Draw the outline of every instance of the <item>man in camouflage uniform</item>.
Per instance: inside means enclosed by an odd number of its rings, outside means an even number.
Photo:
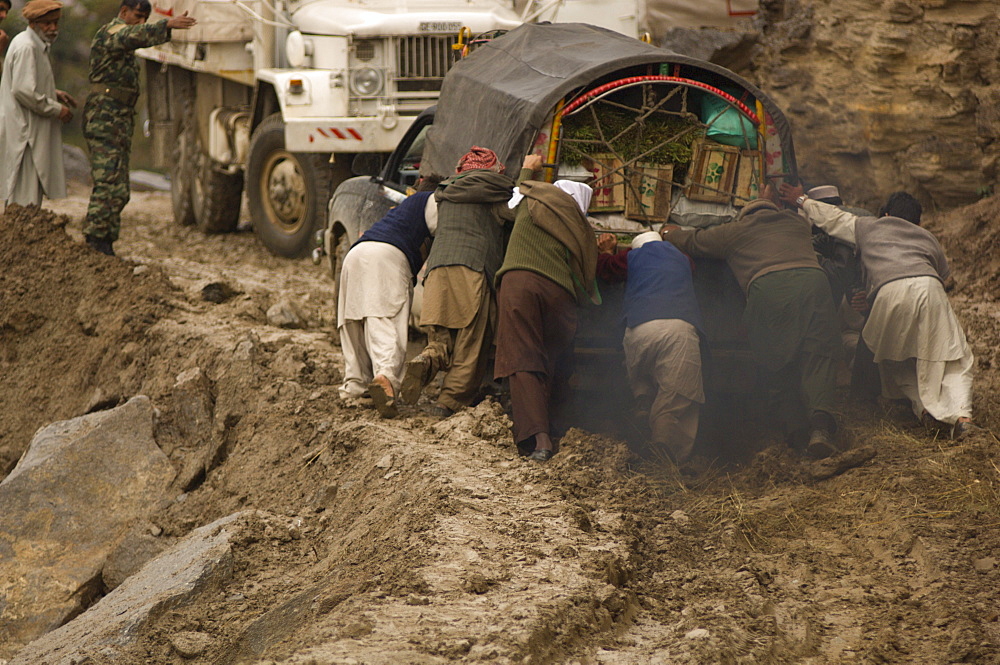
[[[112,243],[118,238],[120,227],[120,214],[129,199],[129,159],[134,122],[134,108],[139,92],[139,67],[134,50],[170,41],[172,29],[186,29],[195,25],[196,20],[185,13],[146,25],[150,12],[149,0],[123,0],[117,17],[97,31],[92,43],[89,76],[91,91],[85,104],[83,131],[88,147],[94,184],[84,224],[84,232],[87,244],[104,254],[113,255]]]

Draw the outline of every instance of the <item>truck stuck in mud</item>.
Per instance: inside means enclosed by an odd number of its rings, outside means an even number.
[[[669,221],[686,227],[704,227],[728,221],[769,182],[795,178],[797,170],[791,132],[781,109],[760,89],[723,67],[667,51],[605,29],[583,24],[526,24],[482,45],[454,67],[445,78],[437,106],[422,113],[380,170],[372,159],[358,159],[357,170],[368,174],[345,181],[334,191],[318,254],[326,254],[333,279],[337,279],[344,254],[363,232],[406,196],[420,174],[452,174],[459,157],[474,144],[494,149],[509,173],[516,173],[526,153],[543,156],[546,181],[565,178],[587,182],[596,190],[587,215],[596,233],[613,231],[624,240]],[[720,418],[704,418],[705,423],[743,420],[760,407],[758,379],[747,354],[742,326],[743,295],[724,262],[698,260],[695,281],[712,356],[706,372],[706,389],[716,394]],[[608,378],[620,373],[620,287],[601,284],[604,306],[583,309],[577,340],[577,387],[606,390]],[[624,387],[611,394],[628,394]]]

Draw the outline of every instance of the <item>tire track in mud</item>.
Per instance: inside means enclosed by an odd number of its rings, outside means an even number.
[[[876,458],[823,482],[811,480],[802,463],[776,448],[766,449],[744,467],[716,465],[695,478],[668,468],[631,468],[624,443],[578,430],[568,432],[561,453],[544,466],[516,458],[503,415],[490,402],[437,423],[409,408],[397,421],[380,421],[370,409],[345,408],[335,399],[340,355],[327,341],[329,281],[308,264],[267,258],[245,234],[212,239],[171,225],[149,196],[144,209],[127,218],[123,254],[166,273],[172,283],[161,304],[169,310],[147,331],[146,347],[128,379],[162,402],[161,442],[180,469],[206,452],[180,435],[172,378],[192,365],[202,366],[211,383],[217,433],[205,438],[226,450],[199,480],[175,495],[153,520],[171,539],[238,509],[255,508],[271,516],[236,548],[234,576],[224,587],[159,619],[133,646],[108,663],[169,662],[173,635],[199,629],[215,639],[203,662],[296,664],[488,662],[492,663],[917,662],[996,663],[1000,647],[996,556],[1000,552],[998,443],[988,428],[957,444],[906,427],[901,411],[850,405],[845,415],[854,441],[877,448]],[[975,301],[958,308],[977,344],[993,348],[1000,337],[996,303]],[[306,330],[280,330],[268,325],[263,311],[280,296],[307,302]],[[986,428],[997,426],[994,369],[981,364],[975,406]],[[244,294],[220,306],[204,303],[199,290],[212,280],[226,280]]]

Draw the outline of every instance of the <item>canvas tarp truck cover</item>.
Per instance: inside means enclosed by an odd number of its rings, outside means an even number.
[[[538,132],[560,99],[586,91],[594,81],[617,71],[642,65],[676,64],[677,75],[731,91],[741,91],[761,102],[779,139],[788,174],[794,176],[797,171],[789,126],[781,110],[759,89],[729,70],[711,63],[681,55],[599,27],[577,23],[549,24],[524,24],[482,46],[452,68],[444,80],[433,127],[429,131],[421,173],[452,174],[459,159],[474,144],[496,151],[510,173],[517,173]]]

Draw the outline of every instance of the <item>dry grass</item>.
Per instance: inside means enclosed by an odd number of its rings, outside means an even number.
[[[953,442],[940,432],[902,428],[892,422],[881,420],[874,424],[870,442],[887,457],[896,458],[896,464],[885,468],[887,475],[877,487],[864,493],[864,502],[858,514],[863,518],[869,507],[884,496],[886,501],[896,504],[899,509],[893,519],[935,519],[950,518],[959,514],[1000,516],[1000,470],[995,459],[1000,442],[989,430],[982,430],[960,442]],[[872,526],[879,522],[862,522],[858,526]]]

